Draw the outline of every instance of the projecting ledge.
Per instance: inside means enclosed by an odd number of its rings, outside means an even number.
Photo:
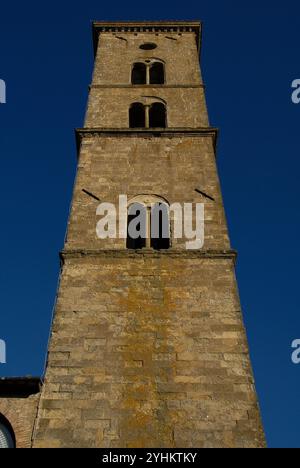
[[[60,252],[60,256],[62,263],[68,258],[98,257],[106,258],[110,257],[115,258],[161,258],[165,257],[170,258],[195,259],[197,258],[212,259],[231,259],[235,261],[237,257],[237,251],[232,249],[224,250],[179,250],[174,249],[162,250],[159,251],[151,249],[142,249],[138,250],[124,249],[103,249],[99,250],[71,249],[67,249]]]
[[[85,128],[79,128],[75,129],[76,141],[78,155],[80,149],[81,143],[84,138],[101,137],[139,137],[143,138],[156,137],[174,138],[179,137],[207,137],[212,138],[215,153],[216,153],[216,149],[218,134],[218,128],[213,127],[183,128],[176,127],[172,128],[148,128],[150,129],[142,128],[119,128],[87,127]]]

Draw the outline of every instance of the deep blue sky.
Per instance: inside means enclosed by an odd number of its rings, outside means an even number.
[[[299,136],[300,106],[291,103],[291,81],[300,77],[300,0],[280,2],[267,0],[237,1],[175,1],[127,2],[119,0],[105,3],[100,1],[66,2],[53,0],[49,2],[2,2],[0,12],[0,78],[7,82],[7,105],[0,105],[0,186],[1,202],[0,337],[7,342],[8,363],[0,366],[0,376],[42,375],[59,269],[58,251],[62,249],[76,165],[76,150],[73,128],[82,126],[93,63],[91,20],[201,19],[204,23],[202,58],[202,70],[207,89],[207,100],[211,124],[220,128],[218,151],[218,164],[233,247],[239,251],[237,273],[256,381],[269,447],[300,447],[299,421],[300,417],[300,401],[299,397],[300,367],[291,363],[291,342],[300,336],[299,255],[300,141]]]

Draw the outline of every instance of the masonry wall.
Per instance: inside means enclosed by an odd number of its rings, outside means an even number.
[[[16,440],[16,448],[31,448],[32,437],[34,424],[37,413],[38,404],[40,395],[36,394],[25,398],[17,398],[11,397],[6,398],[0,397],[0,412],[9,422],[13,428]]]
[[[264,445],[253,380],[249,363],[247,346],[236,288],[233,259],[201,258],[200,254],[187,255],[185,251],[177,254],[131,253],[125,251],[109,255],[104,253],[97,256],[67,257],[63,272],[52,335],[47,376],[42,395],[35,443],[36,447],[253,447]]]
[[[126,33],[122,34],[102,33],[100,37],[85,121],[85,127],[122,128],[128,128],[128,110],[131,103],[149,97],[162,99],[166,102],[168,114],[168,127],[205,127],[209,126],[205,100],[204,86],[202,81],[195,34],[191,33],[178,34],[174,33]],[[156,59],[163,61],[165,68],[165,82],[164,86],[131,85],[131,73],[132,65],[140,60]],[[155,42],[157,48],[153,50],[142,50],[138,47],[145,42]]]
[[[214,132],[209,125],[194,33],[125,33],[102,32],[100,36],[84,129],[80,134],[78,170],[68,228],[68,233],[62,256],[61,280],[51,338],[45,384],[42,391],[34,439],[34,447],[261,447],[264,442],[246,337],[242,319],[234,269],[235,255],[230,246],[215,159]],[[203,248],[197,251],[186,251],[184,239],[171,239],[171,250],[158,252],[146,249],[139,251],[127,251],[124,239],[98,239],[96,235],[96,209],[100,201],[117,204],[120,193],[129,198],[139,195],[158,195],[171,203],[205,203],[205,240]],[[132,101],[157,99],[165,100],[168,117],[168,128],[160,131],[128,129],[128,109]],[[130,86],[131,65],[140,59],[157,58],[165,62],[167,82],[162,86]],[[156,42],[158,47],[152,51],[142,51],[138,46],[144,42]],[[201,195],[194,190],[199,189],[209,196]]]
[[[149,97],[154,100],[157,98],[164,100],[167,106],[167,118],[168,128],[179,128],[186,127],[195,128],[208,126],[208,120],[205,110],[205,99],[203,87],[189,87],[178,89],[174,93],[174,87],[165,87],[162,89],[151,87],[136,86],[133,88],[124,87],[108,88],[92,87],[89,96],[89,109],[86,118],[86,126],[91,128],[95,127],[108,128],[129,128],[129,107],[134,102],[141,102]]]
[[[93,77],[93,85],[106,85],[111,88],[115,85],[122,84],[131,84],[131,69],[132,63],[140,61],[138,59],[158,58],[166,63],[166,85],[202,84],[201,72],[199,65],[199,60],[195,34],[187,32],[182,34],[172,33],[145,33],[141,32],[135,33],[115,33],[108,32],[100,34],[95,62]],[[143,50],[138,47],[145,42],[154,42],[158,47],[153,50]]]
[[[138,194],[156,194],[164,198],[170,203],[203,203],[205,211],[205,249],[224,249],[229,248],[228,234],[216,165],[215,154],[212,137],[208,135],[190,137],[186,135],[154,137],[150,136],[138,136],[133,134],[128,136],[103,136],[91,135],[83,139],[78,167],[78,171],[69,223],[66,249],[98,249],[111,248],[116,249],[125,247],[125,239],[98,239],[96,232],[96,226],[101,217],[96,215],[96,210],[99,203],[82,191],[87,190],[104,202],[114,203],[118,207],[119,194],[126,194],[129,200]],[[172,248],[185,249],[187,240],[183,235],[183,239],[172,239]],[[200,189],[215,200],[213,201],[197,193],[194,189]]]

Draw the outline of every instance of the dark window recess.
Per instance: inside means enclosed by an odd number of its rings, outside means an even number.
[[[140,44],[140,49],[145,50],[152,50],[158,47],[157,46],[155,43],[145,43],[141,45]]]
[[[132,104],[129,110],[129,124],[130,128],[144,128],[145,126],[145,110],[143,104],[139,103],[136,103]]]
[[[152,104],[149,110],[149,126],[150,128],[154,128],[158,127],[161,128],[165,128],[166,126],[166,110],[164,104],[160,103],[155,103],[153,104]]]
[[[156,62],[151,66],[150,71],[150,84],[164,84],[164,66],[163,64],[159,62]]]
[[[151,247],[155,250],[170,249],[169,226],[169,215],[168,210],[166,205],[162,204],[156,204],[151,215]]]
[[[132,84],[146,84],[146,65],[143,63],[136,63],[133,65],[131,79]]]
[[[141,213],[143,209],[145,214],[145,210],[142,206],[141,210],[137,210],[135,214],[130,214],[130,207],[129,210],[127,220],[127,240],[126,245],[127,249],[133,249],[137,250],[146,247],[146,238],[140,236],[136,238],[132,238],[130,235],[129,230],[129,225],[131,221],[132,221],[141,214]],[[139,231],[145,231],[146,227],[145,225],[143,230],[142,227],[139,222],[136,226],[136,230]],[[144,223],[146,223],[146,213],[143,218],[144,219]]]

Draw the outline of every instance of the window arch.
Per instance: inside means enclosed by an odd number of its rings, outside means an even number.
[[[16,444],[15,437],[13,430],[10,424],[6,418],[0,414],[0,448],[15,448]]]
[[[156,196],[149,196],[148,195],[135,197],[128,205],[127,228],[127,238],[126,247],[129,249],[139,250],[145,248],[151,248],[155,250],[170,249],[170,220],[169,205],[163,198]]]
[[[158,59],[143,59],[139,61],[134,63],[133,62],[131,73],[131,83],[134,85],[151,85],[149,84],[161,85],[165,83],[165,66],[163,62]]]
[[[166,105],[162,102],[158,102],[154,99],[160,99],[155,97],[147,97],[142,99],[143,103],[139,102],[132,103],[129,109],[129,128],[167,128],[167,114]]]

